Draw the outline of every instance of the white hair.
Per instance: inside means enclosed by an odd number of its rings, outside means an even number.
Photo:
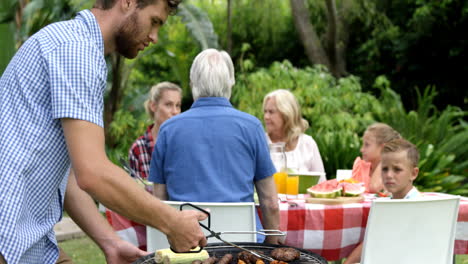
[[[224,51],[219,51],[215,49],[206,49],[196,56],[190,70],[190,80],[193,98],[195,101],[200,97],[223,97],[230,99],[232,87],[235,83],[234,68],[233,63],[228,53]]]

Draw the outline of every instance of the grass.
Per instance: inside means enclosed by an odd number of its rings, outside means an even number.
[[[104,264],[106,263],[104,255],[100,249],[91,239],[87,237],[75,239],[65,241],[59,243],[59,246],[71,257],[75,264],[87,264],[91,263],[96,264]],[[457,255],[456,258],[455,264],[468,264],[468,255]],[[335,262],[329,262],[331,264]]]
[[[85,236],[85,237],[64,241],[59,243],[59,245],[73,260],[74,264],[91,264],[89,263],[98,264],[104,264],[106,263],[104,255],[100,249],[89,237]]]

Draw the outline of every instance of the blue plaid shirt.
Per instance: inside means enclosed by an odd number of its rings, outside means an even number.
[[[9,264],[22,263],[55,263],[58,257],[58,250],[53,228],[61,218],[70,162],[60,118],[71,118],[85,120],[103,127],[103,93],[106,86],[107,72],[102,34],[94,16],[88,9],[79,13],[75,19],[49,25],[28,39],[14,56],[0,80],[0,251]]]

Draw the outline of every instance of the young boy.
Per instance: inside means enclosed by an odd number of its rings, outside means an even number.
[[[416,146],[404,139],[394,139],[384,145],[381,154],[381,175],[383,184],[388,191],[392,194],[391,199],[409,199],[421,196],[421,193],[413,186],[413,182],[416,178],[419,172],[418,164],[419,158],[419,153]],[[362,242],[353,250],[344,263],[345,264],[358,263],[360,261],[362,250]]]
[[[382,151],[382,181],[385,187],[392,195],[392,199],[408,199],[417,197],[421,195],[413,185],[413,182],[418,175],[419,171],[418,165],[419,157],[419,153],[415,145],[403,139],[397,139],[389,142],[385,145]]]

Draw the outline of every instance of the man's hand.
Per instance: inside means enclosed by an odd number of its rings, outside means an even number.
[[[105,248],[103,250],[106,258],[106,262],[109,264],[133,263],[138,259],[151,253],[141,250],[130,243],[120,239],[111,243],[110,242],[111,247]]]
[[[207,218],[207,215],[202,212],[191,210],[184,211],[178,211],[177,217],[174,217],[174,221],[170,227],[169,231],[167,234],[167,238],[172,249],[178,252],[186,252],[198,246],[202,247],[206,246],[207,242],[206,238],[202,231],[200,227],[199,222]]]

